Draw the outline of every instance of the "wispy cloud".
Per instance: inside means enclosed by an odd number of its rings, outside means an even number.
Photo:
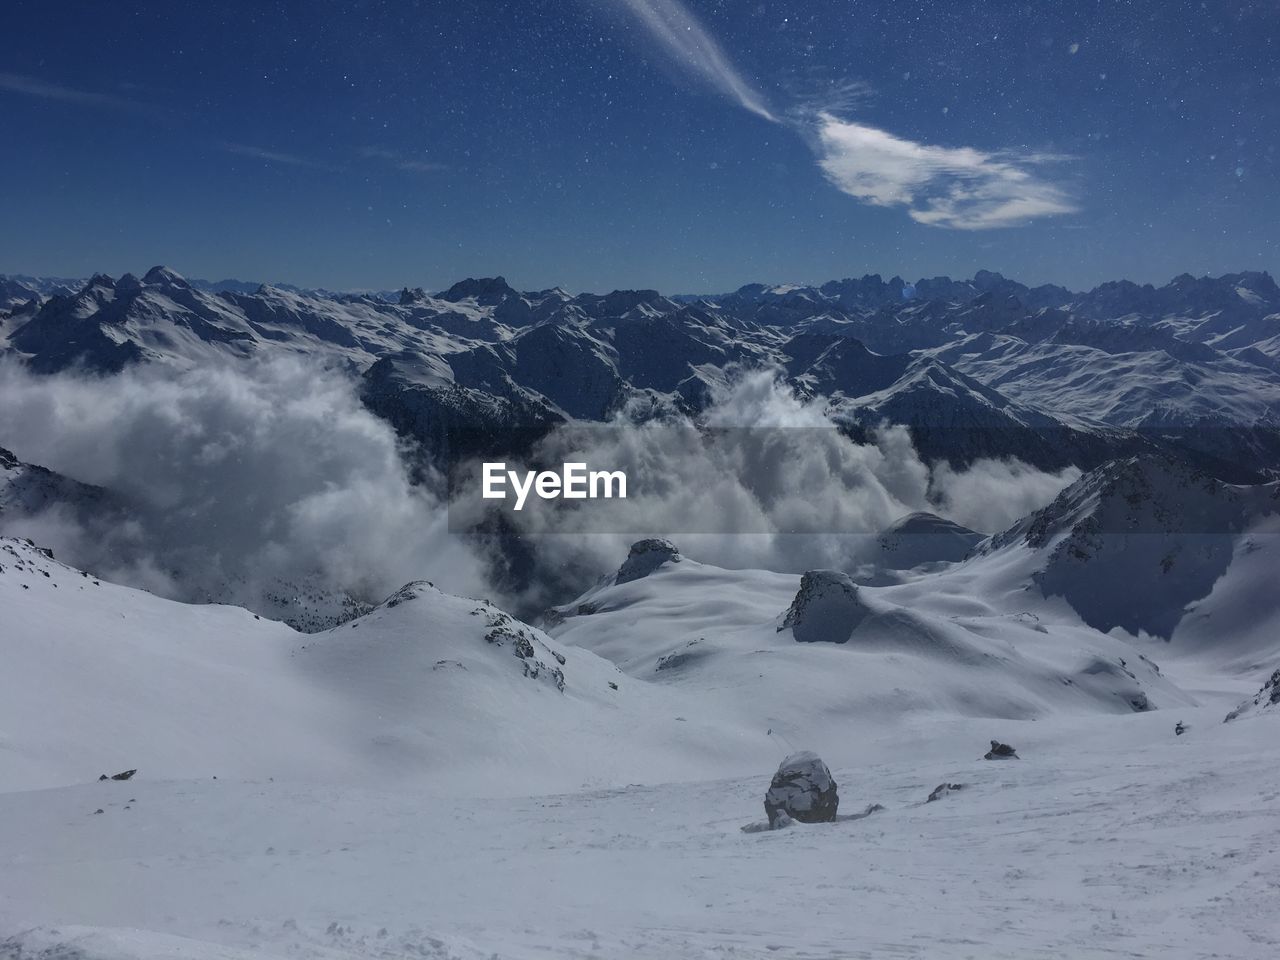
[[[1070,213],[1078,209],[1063,188],[1044,177],[1040,170],[1060,157],[1005,151],[994,153],[966,147],[954,148],[918,143],[870,126],[843,120],[825,112],[817,114],[818,163],[830,182],[846,194],[874,206],[904,206],[913,220],[927,225],[975,230],[1018,225],[1039,217]]]
[[[632,13],[660,48],[681,66],[748,111],[772,122],[780,122],[766,104],[764,97],[740,75],[716,42],[691,13],[677,0],[609,0]]]
[[[654,42],[688,72],[750,112],[772,122],[788,125],[812,146],[819,166],[835,188],[865,204],[904,208],[912,219],[924,225],[957,229],[978,230],[1021,225],[1038,218],[1075,212],[1078,208],[1066,188],[1049,177],[1049,167],[1063,157],[1010,150],[987,151],[969,147],[948,147],[913,141],[869,125],[844,119],[867,99],[870,89],[858,82],[834,84],[814,98],[806,98],[780,113],[769,107],[763,94],[739,73],[715,41],[680,0],[604,0],[632,14]]]
[[[410,154],[390,149],[370,146],[363,148],[360,152],[361,158],[385,162],[399,170],[418,173],[437,173],[448,169],[446,164]]]
[[[141,101],[96,91],[84,90],[56,84],[28,75],[9,73],[0,73],[0,90],[40,99],[87,106],[96,108],[144,114],[158,115],[164,112],[155,106]]]
[[[338,169],[332,165],[296,154],[273,150],[247,144],[231,142],[222,142],[218,145],[225,151],[234,154],[264,161],[269,163],[331,171]]]

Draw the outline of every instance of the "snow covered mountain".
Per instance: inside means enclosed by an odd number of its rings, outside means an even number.
[[[1276,945],[1267,890],[1257,882],[1275,858],[1270,807],[1280,787],[1273,690],[1280,665],[1276,484],[1233,486],[1175,460],[1136,456],[1088,472],[1046,508],[991,539],[925,513],[903,517],[876,539],[884,578],[816,568],[802,575],[701,564],[659,538],[637,542],[613,574],[533,627],[490,604],[410,582],[358,619],[309,635],[233,606],[179,604],[75,570],[24,539],[0,540],[0,956],[218,960],[310,956],[339,960],[583,956],[696,957],[733,945],[736,956],[857,955],[870,941],[909,955],[928,934],[947,958],[971,955],[972,943],[1049,944],[1055,955],[1107,956],[1121,935],[1178,955],[1270,956]],[[840,784],[840,820],[754,833],[770,773],[785,753],[817,749]],[[17,494],[63,481],[4,455],[0,475]],[[849,925],[850,892],[879,918],[875,935]],[[983,760],[992,738],[1017,745],[1018,761]],[[944,909],[917,917],[922,883]],[[494,890],[537,891],[495,901]]]
[[[179,604],[110,583],[61,563],[28,541],[6,538],[0,540],[0,600],[6,668],[0,681],[0,730],[4,730],[1,792],[94,781],[99,775],[137,767],[139,780],[222,778],[325,782],[369,779],[414,784],[437,794],[488,796],[619,785],[641,779],[694,777],[705,769],[744,769],[752,752],[767,748],[764,731],[737,729],[703,706],[655,685],[630,682],[614,665],[586,650],[571,649],[486,602],[447,595],[425,582],[410,583],[368,613],[327,632],[304,634],[236,607]]]
[[[1112,463],[1086,474],[1048,505],[978,547],[987,557],[1024,550],[1030,553],[1022,562],[1045,597],[1061,597],[1087,623],[1101,630],[1121,629],[1168,638],[1177,634],[1191,609],[1213,591],[1226,589],[1226,581],[1241,555],[1259,549],[1259,539],[1268,547],[1280,507],[1280,484],[1244,486],[1227,485],[1208,474],[1166,458],[1139,457]],[[1257,593],[1249,598],[1248,614],[1266,622],[1277,608],[1273,599]]]
[[[673,299],[645,290],[571,296],[561,289],[519,293],[501,278],[464,280],[435,295],[408,287],[394,298],[309,292],[271,286],[215,292],[158,266],[139,278],[96,276],[74,292],[58,292],[57,282],[5,281],[16,291],[0,327],[0,349],[38,372],[79,369],[109,373],[139,362],[187,366],[284,352],[314,357],[364,375],[369,406],[438,453],[449,431],[492,436],[495,430],[538,431],[566,419],[606,421],[623,409],[644,416],[698,412],[731,369],[767,366],[779,369],[802,395],[825,398],[856,429],[884,418],[910,426],[926,456],[963,464],[982,456],[1014,456],[1049,470],[1070,462],[1085,468],[1154,449],[1182,455],[1230,480],[1260,479],[1280,467],[1280,294],[1266,273],[1178,279],[1159,289],[1117,282],[1080,295],[1054,287],[1029,288],[987,271],[969,281],[862,278],[809,287],[750,286],[726,296]]]
[[[860,585],[837,571],[812,571],[801,577],[761,571],[724,570],[669,553],[639,578],[626,576],[628,565],[568,605],[553,608],[547,619],[549,633],[560,641],[593,651],[618,664],[631,677],[685,691],[750,725],[764,724],[786,743],[813,745],[818,751],[833,750],[857,723],[934,716],[959,716],[1028,719],[1064,713],[1118,713],[1191,704],[1195,699],[1169,682],[1127,642],[1093,631],[1073,617],[1056,621],[973,599],[961,614],[947,592],[931,602],[923,585],[934,583],[927,573],[903,588]]]

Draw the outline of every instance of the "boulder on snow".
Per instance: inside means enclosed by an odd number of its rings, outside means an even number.
[[[836,570],[812,570],[803,574],[800,587],[778,630],[792,629],[796,642],[847,643],[855,627],[870,613],[861,598],[857,587],[848,575]]]
[[[765,811],[771,828],[776,829],[786,825],[785,817],[805,823],[831,822],[836,819],[839,799],[836,784],[824,762],[812,751],[800,751],[785,758],[774,775],[764,800]]]
[[[991,740],[991,749],[984,755],[984,759],[988,760],[1005,759],[1018,759],[1016,751],[1013,747],[995,740]]]
[[[131,769],[110,776],[103,774],[99,776],[99,781],[113,780],[116,781],[125,781],[131,779],[136,773],[137,769]]]
[[[660,538],[648,538],[633,543],[626,559],[616,575],[615,583],[619,585],[645,577],[667,562],[680,562],[682,558],[675,544],[668,540]]]

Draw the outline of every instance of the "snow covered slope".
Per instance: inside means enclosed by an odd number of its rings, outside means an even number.
[[[843,811],[883,804],[870,818],[747,835],[740,827],[763,817],[761,802],[780,749],[752,777],[496,801],[441,799],[375,782],[343,787],[233,781],[92,783],[52,790],[0,794],[0,957],[93,960],[408,960],[528,960],[893,957],[1112,960],[1120,953],[1191,960],[1271,958],[1280,945],[1274,910],[1275,804],[1280,792],[1280,740],[1268,718],[1222,724],[1225,699],[1194,711],[938,725],[920,737],[866,725],[826,758],[839,785]],[[992,735],[1014,743],[1022,760],[995,764],[979,758]],[[936,784],[965,785],[936,803],[923,802]],[[1188,723],[1188,733],[1174,737],[1174,719]]]
[[[1249,601],[1239,606],[1240,616],[1258,625],[1272,623],[1277,602],[1253,585],[1261,572],[1257,565],[1275,557],[1271,547],[1280,505],[1280,487],[1276,483],[1247,486],[1231,485],[1165,457],[1137,457],[1099,467],[1064,490],[1053,502],[982,545],[979,552],[998,559],[975,558],[971,565],[1007,570],[1046,597],[1062,598],[1087,623],[1102,631],[1116,628],[1168,638],[1179,630],[1193,605],[1217,592],[1220,596],[1198,615],[1201,632],[1213,607],[1221,609],[1223,593],[1245,590]],[[1238,651],[1250,641],[1239,620],[1220,643],[1209,643],[1220,651],[1228,644]],[[1187,642],[1195,627],[1178,635]],[[1249,560],[1254,552],[1265,549],[1263,556]]]
[[[951,563],[963,560],[984,537],[980,534],[952,521],[924,512],[916,512],[900,518],[877,537],[883,564],[893,569],[905,570],[931,563]]]
[[[1020,403],[1116,425],[1137,426],[1148,424],[1269,424],[1280,418],[1280,380],[1272,371],[1219,352],[1203,344],[1179,341],[1167,332],[1128,323],[1079,321],[1064,324],[1043,340],[1006,334],[976,334],[930,353]]]
[[[302,634],[233,606],[179,604],[106,582],[63,565],[24,540],[0,539],[0,640],[5,662],[0,685],[0,791],[81,782],[136,767],[140,779],[225,777],[341,782],[370,779],[412,783],[429,792],[462,795],[520,794],[663,777],[681,780],[711,770],[742,770],[755,752],[768,749],[763,730],[751,735],[662,686],[631,682],[611,664],[586,651],[568,649],[489,604],[444,594],[424,582],[408,585],[369,614],[322,634]]]
[[[942,718],[973,717],[1031,719],[1071,713],[1124,713],[1193,703],[1130,643],[1093,631],[1073,616],[1056,620],[1001,609],[976,594],[962,607],[949,597],[931,603],[926,575],[907,600],[900,588],[857,585],[839,572],[811,572],[802,577],[760,571],[726,570],[686,559],[663,563],[639,579],[609,578],[570,604],[554,609],[547,618],[552,637],[614,660],[629,676],[684,691],[745,729],[766,729],[782,743],[823,751],[836,750],[865,725],[905,727]]]

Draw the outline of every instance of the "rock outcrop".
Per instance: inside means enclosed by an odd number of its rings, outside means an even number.
[[[627,558],[619,569],[615,579],[615,584],[624,584],[647,576],[667,562],[680,562],[682,558],[675,544],[668,540],[660,538],[650,538],[635,542],[631,547]]]
[[[802,751],[790,755],[783,760],[772,780],[764,801],[765,810],[771,827],[775,829],[785,825],[788,818],[805,823],[831,822],[836,819],[839,800],[836,784],[824,762],[815,754],[809,751]]]
[[[1241,704],[1224,718],[1224,723],[1249,716],[1254,716],[1266,711],[1280,710],[1280,669],[1276,669],[1255,696]]]
[[[847,574],[833,570],[812,570],[803,575],[800,587],[778,630],[791,629],[797,642],[819,642],[846,643],[854,629],[870,613],[861,598],[857,587]]]

